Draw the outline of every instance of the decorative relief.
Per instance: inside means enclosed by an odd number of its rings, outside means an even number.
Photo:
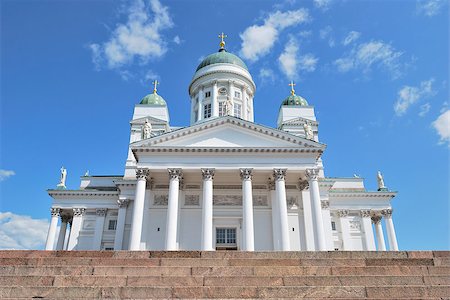
[[[60,215],[61,209],[59,208],[51,208],[51,216],[54,217],[58,217]]]
[[[382,216],[384,216],[386,218],[390,218],[392,216],[393,210],[394,209],[383,209],[381,212]]]
[[[96,215],[99,216],[103,217],[106,216],[107,210],[108,209],[103,208],[101,209],[96,209]]]
[[[297,205],[298,204],[297,199],[297,197],[293,196],[287,196],[286,198],[287,206],[291,208],[292,207]]]
[[[252,169],[250,168],[241,168],[240,170],[240,174],[241,180],[251,180],[252,178]]]
[[[273,175],[275,180],[285,180],[286,173],[287,169],[274,169],[273,171]]]
[[[213,198],[213,205],[222,206],[241,206],[242,204],[242,196],[240,195],[214,195]]]
[[[265,195],[253,195],[253,205],[256,206],[268,206],[268,197]]]
[[[379,224],[381,221],[382,217],[379,215],[372,215],[371,219],[374,224]]]
[[[180,180],[182,176],[182,170],[180,169],[175,168],[173,169],[168,169],[169,177],[170,180]]]
[[[349,213],[349,211],[347,210],[338,210],[337,213],[338,217],[347,217]]]
[[[306,190],[309,186],[309,184],[307,180],[304,180],[300,179],[298,185],[298,189],[301,191]]]
[[[214,175],[215,173],[215,169],[211,168],[207,168],[205,169],[203,168],[201,169],[202,175],[203,180],[213,180]]]
[[[168,195],[155,195],[153,205],[158,206],[167,206],[168,204]]]
[[[367,218],[371,216],[371,211],[369,210],[360,210],[360,214],[362,218]]]
[[[308,180],[317,180],[319,175],[319,170],[318,168],[314,168],[312,169],[306,169],[306,171],[305,173]]]
[[[199,206],[199,195],[185,195],[185,206]]]
[[[121,199],[117,200],[118,207],[121,208],[125,208],[127,207],[129,203],[129,199]]]
[[[73,215],[74,217],[78,217],[82,216],[85,212],[85,208],[73,208]]]
[[[150,176],[150,173],[148,169],[136,169],[136,177],[138,180],[142,179],[146,179],[147,181],[149,174]]]
[[[355,230],[361,230],[361,225],[360,221],[349,221],[349,223],[350,229]]]
[[[328,200],[323,200],[322,199],[321,204],[322,209],[329,209],[330,203]]]

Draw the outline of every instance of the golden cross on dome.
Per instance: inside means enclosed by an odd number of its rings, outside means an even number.
[[[220,47],[222,49],[224,49],[225,43],[224,38],[225,38],[228,36],[226,35],[222,32],[218,37],[221,38]]]
[[[291,86],[291,95],[294,95],[295,93],[294,87],[296,84],[292,81],[287,85]]]
[[[153,93],[155,93],[156,95],[157,89],[157,85],[160,84],[157,80],[153,81],[152,83],[154,86]]]

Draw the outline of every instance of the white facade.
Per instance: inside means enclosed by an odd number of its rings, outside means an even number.
[[[313,106],[286,103],[281,106],[276,129],[254,123],[254,98],[256,87],[245,65],[233,62],[234,57],[221,48],[216,61],[211,59],[195,73],[189,88],[191,103],[191,125],[183,128],[171,128],[167,106],[159,102],[136,105],[131,123],[130,140],[124,175],[116,176],[82,176],[79,190],[57,188],[48,191],[53,200],[51,221],[46,249],[89,250],[203,250],[230,249],[251,251],[398,250],[392,215],[391,201],[396,193],[383,188],[376,191],[366,191],[362,178],[330,178],[325,176],[321,156],[326,146],[319,141],[318,126]],[[388,244],[383,237],[382,222],[384,218]],[[292,99],[298,98],[292,90]],[[61,230],[57,232],[58,218]]]

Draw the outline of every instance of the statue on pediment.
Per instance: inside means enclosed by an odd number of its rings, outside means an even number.
[[[308,123],[304,123],[303,126],[305,134],[305,138],[311,140],[315,137],[314,136],[312,128]]]
[[[66,182],[67,174],[67,170],[62,166],[60,170],[60,181],[57,186],[57,188],[62,189],[66,189]]]
[[[379,170],[377,173],[377,175],[378,191],[382,191],[387,189],[385,185],[383,176]]]
[[[142,128],[142,139],[147,139],[151,137],[151,133],[152,129],[151,125],[148,121],[147,119],[146,119],[144,124]]]

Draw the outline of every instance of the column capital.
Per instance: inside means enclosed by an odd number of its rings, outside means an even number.
[[[317,180],[319,175],[319,169],[317,168],[309,168],[311,169],[306,169],[305,174],[308,180]]]
[[[285,180],[286,173],[287,169],[273,169],[273,174],[274,178],[276,181],[281,180]]]
[[[71,219],[71,216],[67,215],[60,215],[61,222],[65,223],[69,223]]]
[[[73,216],[76,217],[81,217],[85,212],[85,208],[73,208]]]
[[[203,180],[213,180],[214,175],[215,173],[215,169],[213,168],[203,168],[201,169],[202,175]]]
[[[386,218],[390,218],[392,217],[393,209],[391,208],[387,209],[385,209],[381,210],[381,212],[382,216]]]
[[[324,209],[329,209],[330,203],[328,200],[322,200],[321,203],[321,208]]]
[[[128,205],[130,201],[129,199],[121,199],[117,200],[118,207],[121,208],[126,208]]]
[[[379,224],[381,222],[382,216],[380,215],[373,215],[372,214],[371,219],[374,224]]]
[[[360,210],[360,216],[363,218],[367,218],[371,217],[371,211],[369,210]]]
[[[180,180],[182,176],[182,169],[178,168],[170,168],[172,169],[168,169],[169,177],[170,181],[171,180],[175,179]]]
[[[51,208],[51,215],[52,217],[56,217],[60,216],[61,209],[59,208]]]
[[[347,217],[349,213],[349,211],[347,210],[338,210],[337,213],[338,217]]]
[[[309,186],[309,184],[307,180],[299,179],[298,185],[298,189],[301,191],[306,190]]]
[[[138,180],[143,179],[147,180],[150,174],[149,169],[136,169],[136,177]]]
[[[96,209],[96,215],[102,217],[106,216],[107,210],[106,208],[99,208],[101,209]]]
[[[240,174],[241,180],[251,180],[252,178],[252,170],[254,169],[250,168],[241,168],[240,170]]]

